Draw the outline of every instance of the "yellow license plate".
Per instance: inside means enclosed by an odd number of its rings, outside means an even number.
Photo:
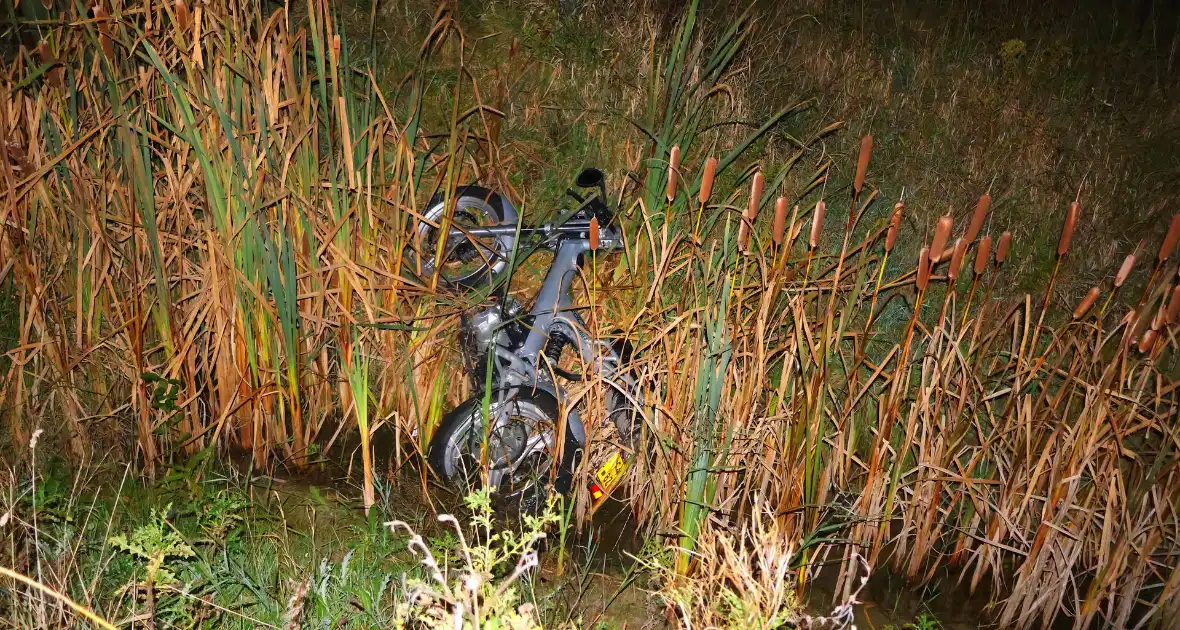
[[[616,451],[599,469],[595,475],[599,485],[604,493],[608,493],[620,482],[628,467],[628,464],[622,453]]]

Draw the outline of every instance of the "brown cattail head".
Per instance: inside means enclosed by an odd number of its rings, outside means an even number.
[[[718,161],[715,157],[709,157],[705,162],[699,194],[699,202],[703,205],[707,203],[711,195],[713,187]],[[679,153],[677,149],[677,158]]]
[[[749,204],[745,213],[742,218],[739,228],[739,248],[744,251],[747,250],[749,235],[754,223],[760,203],[762,193],[764,185],[764,175],[760,172],[756,172],[752,180]]]
[[[754,174],[752,182],[749,202],[746,215],[747,220],[752,224],[756,217],[761,201],[764,185],[764,177],[761,171]]]
[[[974,272],[977,276],[983,274],[986,269],[990,257],[992,245],[992,235],[986,235],[980,242],[978,248],[976,258],[974,262]]]
[[[1150,329],[1144,332],[1139,342],[1138,347],[1139,351],[1144,354],[1147,354],[1151,349],[1157,336],[1156,331]]]
[[[854,192],[858,196],[864,185],[873,145],[873,139],[871,135],[864,135],[861,140],[860,149],[854,181]]]
[[[1012,234],[1010,231],[1006,231],[1001,234],[997,244],[995,257],[997,264],[1001,265],[1005,262],[1010,250],[1012,238]]]
[[[113,42],[110,36],[110,29],[105,19],[107,14],[103,8],[99,5],[95,5],[92,10],[99,32],[100,45],[104,53],[110,62],[115,62],[115,52]]]
[[[191,22],[191,15],[186,2],[183,0],[175,0],[174,5],[174,11],[176,19],[176,28],[182,31],[186,29]]]
[[[786,215],[788,204],[787,198],[781,196],[777,198],[775,205],[775,211],[772,230],[772,237],[775,245],[781,245],[784,237]]]
[[[1068,252],[1073,234],[1077,225],[1080,205],[1075,201],[1069,205],[1057,248],[1057,254],[1062,257]]]
[[[951,257],[951,261],[948,270],[948,279],[953,283],[958,277],[967,248],[967,242],[963,237],[956,240]]]
[[[1180,324],[1180,286],[1178,286],[1173,288],[1170,301],[1167,309],[1166,320],[1169,325],[1175,325]]]
[[[1160,261],[1168,260],[1175,250],[1178,243],[1180,243],[1180,213],[1172,217],[1169,229],[1161,245],[1159,255]]]
[[[809,238],[809,246],[814,249],[818,244],[823,222],[826,205],[825,200],[820,200],[817,204],[814,211],[811,231]]]
[[[596,251],[599,249],[600,241],[600,228],[597,216],[591,218],[589,225],[589,232],[588,236],[590,251]]]
[[[1081,318],[1086,314],[1096,301],[1100,295],[1100,289],[1096,286],[1090,289],[1079,304],[1073,313],[1073,319],[1077,320]]]
[[[1135,254],[1131,253],[1126,256],[1116,275],[1114,282],[1114,286],[1117,288],[1122,286],[1132,269],[1135,261]]]
[[[677,195],[678,175],[680,164],[680,157],[681,151],[679,146],[673,146],[670,153],[666,191],[666,197],[669,202],[673,201]],[[703,185],[702,186],[702,200],[707,199]],[[712,177],[708,176],[710,189],[712,184]]]
[[[47,73],[48,83],[55,87],[62,87],[64,84],[64,69],[53,55],[47,42],[43,40],[37,45],[37,52],[39,59],[42,64],[55,64]]]
[[[919,290],[925,290],[929,280],[931,267],[930,256],[931,251],[929,247],[923,247],[920,252],[920,256],[918,268],[915,280],[916,285]]]
[[[978,200],[968,228],[966,239],[969,243],[975,241],[986,219],[992,200],[990,194],[985,192]]]
[[[937,224],[933,240],[930,246],[930,250],[931,262],[936,264],[942,260],[944,255],[953,223],[952,217],[947,215],[940,218]]]
[[[903,203],[899,202],[895,204],[893,213],[890,219],[890,225],[886,235],[885,246],[886,252],[890,252],[896,244],[902,221],[902,215],[904,207]]]

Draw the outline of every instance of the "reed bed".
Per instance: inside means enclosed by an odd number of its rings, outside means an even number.
[[[743,524],[758,501],[772,501],[790,539],[807,541],[801,555],[837,561],[842,595],[856,586],[854,550],[918,583],[949,574],[967,590],[990,589],[1000,627],[1046,627],[1061,613],[1072,615],[1075,627],[1157,625],[1177,598],[1176,480],[1172,460],[1178,411],[1176,327],[1168,315],[1177,280],[1173,236],[1163,235],[1158,252],[1136,271],[1150,277],[1137,293],[1119,295],[1135,257],[1074,305],[1055,301],[1050,277],[1044,295],[1007,306],[990,298],[1003,275],[1012,236],[1005,231],[993,258],[990,233],[979,236],[990,200],[983,196],[969,225],[956,227],[950,215],[925,229],[903,228],[904,204],[898,203],[888,222],[859,224],[869,188],[849,190],[851,214],[845,227],[823,222],[834,195],[796,205],[784,229],[752,218],[741,187],[708,205],[724,235],[708,249],[698,248],[684,230],[639,230],[633,256],[652,279],[650,291],[632,307],[654,403],[648,423],[659,447],[645,454],[632,492],[636,511],[654,521],[679,523],[680,547],[691,551],[701,529]],[[914,239],[930,234],[918,260],[894,264],[888,256],[907,230]],[[1068,206],[1055,253],[1066,257],[1083,210],[1076,201]],[[702,201],[681,193],[662,213],[682,215]],[[757,202],[782,216],[787,203],[768,189]],[[754,222],[748,245],[733,237],[739,221]],[[802,582],[809,578],[806,560],[799,569]]]
[[[622,329],[639,349],[633,368],[645,389],[645,440],[625,493],[639,517],[678,549],[674,570],[693,573],[698,543],[772,509],[776,533],[803,542],[793,553],[797,582],[806,587],[821,560],[835,560],[843,598],[860,589],[859,557],[920,583],[951,572],[969,590],[992,589],[1001,625],[1031,628],[1068,613],[1079,627],[1160,623],[1177,605],[1177,444],[1178,221],[1158,242],[1077,303],[1066,303],[1053,291],[1056,271],[1040,295],[1009,305],[991,298],[1004,277],[1013,237],[989,217],[990,195],[982,195],[968,221],[947,217],[928,227],[908,222],[902,200],[879,222],[873,209],[886,203],[872,183],[872,138],[862,139],[851,187],[828,185],[842,165],[813,155],[808,138],[780,164],[744,164],[738,159],[769,129],[805,104],[788,105],[750,135],[722,141],[706,128],[750,16],[741,16],[709,51],[694,42],[692,2],[651,80],[643,169],[619,197],[627,244],[621,263],[588,265],[584,283],[591,326]],[[308,467],[358,434],[366,505],[373,504],[374,462],[416,463],[442,413],[468,395],[451,334],[464,304],[406,263],[407,229],[428,199],[473,179],[504,183],[495,158],[501,111],[484,104],[466,61],[464,33],[443,9],[421,50],[421,70],[387,91],[350,54],[325,0],[267,14],[252,0],[196,3],[110,1],[92,9],[76,5],[37,22],[42,41],[21,51],[0,73],[0,248],[17,290],[20,331],[0,397],[13,444],[26,444],[36,428],[47,428],[82,459],[98,444],[135,444],[131,457],[148,477],[172,460],[207,449],[248,450],[257,464]],[[423,111],[429,62],[455,69],[440,111]],[[1069,206],[1055,255],[1076,256],[1073,232],[1085,218],[1084,198]],[[394,452],[375,459],[369,440],[376,431],[392,431]],[[924,243],[919,260],[890,255],[901,238]],[[575,396],[601,414],[600,382]]]
[[[44,40],[6,65],[3,105],[4,257],[12,262],[21,304],[20,339],[3,386],[9,429],[19,445],[36,426],[59,425],[79,457],[100,433],[134,431],[139,461],[150,476],[169,454],[195,452],[216,444],[235,444],[262,462],[273,456],[303,467],[351,424],[405,428],[438,407],[445,334],[456,318],[437,308],[429,281],[403,281],[404,226],[419,205],[444,183],[453,187],[480,111],[453,112],[455,130],[428,162],[430,139],[419,131],[422,79],[412,79],[395,94],[382,94],[370,73],[353,66],[325,2],[307,2],[296,30],[286,9],[267,15],[255,1],[194,6],[179,3],[121,3],[74,10],[40,24]],[[458,59],[459,36],[443,14],[424,54]],[[411,453],[426,437],[411,432],[399,436]],[[370,372],[367,355],[400,358]],[[453,87],[455,108],[466,95],[461,83]]]

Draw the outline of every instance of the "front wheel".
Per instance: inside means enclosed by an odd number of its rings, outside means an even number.
[[[466,494],[483,486],[486,464],[486,481],[499,505],[517,506],[524,512],[535,513],[543,509],[550,488],[564,494],[569,490],[580,447],[567,430],[564,448],[558,448],[559,410],[557,401],[551,394],[538,390],[511,389],[493,391],[488,409],[489,422],[484,420],[484,396],[474,396],[444,416],[429,445],[428,460],[430,466],[445,483]]]

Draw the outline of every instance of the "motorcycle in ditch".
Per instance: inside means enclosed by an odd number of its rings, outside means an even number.
[[[582,192],[566,191],[579,205],[545,224],[525,226],[506,197],[478,186],[458,187],[450,197],[439,195],[425,208],[406,254],[421,277],[435,276],[447,287],[479,295],[492,288],[484,302],[462,314],[459,338],[461,350],[474,394],[443,417],[429,443],[428,464],[444,482],[464,493],[487,485],[500,505],[534,512],[543,507],[550,492],[569,493],[579,462],[587,452],[588,433],[580,406],[564,405],[569,384],[595,380],[605,388],[602,426],[593,427],[597,442],[610,442],[597,459],[589,490],[595,510],[621,481],[631,461],[643,425],[642,398],[637,378],[631,369],[631,347],[624,339],[595,336],[575,307],[572,291],[578,268],[587,258],[622,249],[622,236],[608,203],[604,175],[596,169],[585,169],[575,179]],[[528,310],[506,290],[512,269],[531,254],[544,249],[554,252],[551,264]],[[562,368],[565,352],[571,352],[582,373]]]

